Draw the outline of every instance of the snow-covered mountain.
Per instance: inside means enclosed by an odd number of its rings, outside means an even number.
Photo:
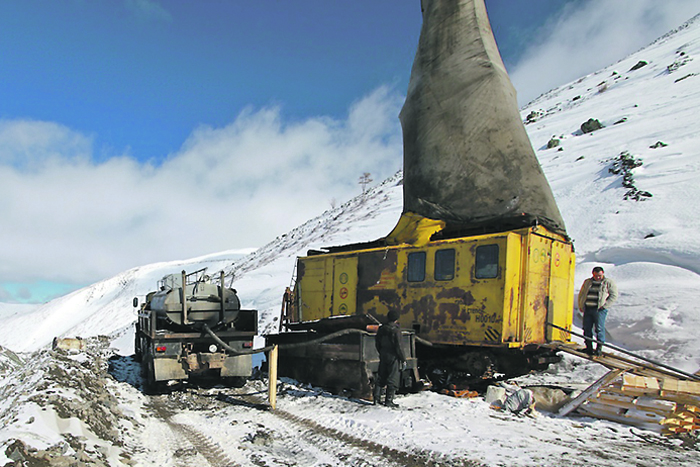
[[[700,15],[647,47],[602,70],[544,94],[522,109],[522,117],[577,251],[576,286],[589,276],[593,266],[600,264],[618,284],[622,296],[608,314],[608,329],[615,344],[694,373],[700,366],[700,344],[694,335],[700,324],[696,306],[700,299],[700,208],[695,202],[700,194]],[[311,248],[374,240],[390,233],[402,210],[402,176],[400,172],[373,189],[279,237],[254,252],[230,251],[189,260],[154,264],[136,268],[37,307],[0,305],[0,346],[0,402],[0,446],[15,438],[47,450],[42,456],[71,456],[85,448],[105,462],[85,465],[117,465],[128,455],[136,465],[187,465],[187,458],[174,461],[158,446],[179,444],[161,432],[166,421],[172,432],[191,433],[196,425],[214,427],[207,436],[232,458],[244,451],[227,441],[235,437],[255,453],[257,465],[282,465],[274,459],[294,459],[300,465],[342,465],[343,461],[301,458],[315,448],[315,440],[293,439],[307,446],[308,451],[290,448],[254,447],[261,427],[296,437],[284,423],[242,407],[212,408],[199,414],[183,401],[182,414],[165,415],[134,388],[106,377],[107,361],[78,356],[54,358],[50,352],[26,353],[48,346],[55,336],[108,336],[124,356],[132,353],[133,296],[144,297],[164,274],[207,267],[212,274],[222,269],[231,275],[245,307],[259,309],[263,334],[277,330],[282,294],[294,275],[295,258]],[[357,438],[369,438],[402,451],[421,449],[456,459],[478,459],[490,465],[552,465],[566,458],[571,465],[682,465],[700,461],[697,449],[689,453],[665,445],[652,446],[634,433],[617,431],[613,423],[590,420],[582,424],[554,417],[515,421],[493,415],[488,406],[426,393],[408,396],[401,402],[408,411],[393,413],[296,387],[280,400],[290,420],[298,416]],[[600,375],[603,367],[569,357],[542,377],[542,381],[588,381]],[[78,411],[81,400],[93,401],[99,396],[104,403],[90,402],[94,410],[84,417],[65,410]],[[73,423],[84,436],[68,438],[70,447],[56,433],[74,433]],[[98,338],[90,343],[94,355],[105,354]],[[4,456],[26,453],[20,445],[8,447]],[[53,409],[41,408],[58,400],[63,401]],[[112,427],[104,437],[97,432],[105,426]]]
[[[535,150],[551,185],[578,254],[576,285],[588,276],[593,265],[602,264],[619,285],[621,298],[608,317],[612,342],[635,351],[649,351],[655,357],[693,371],[700,367],[700,345],[691,337],[700,320],[693,306],[700,300],[700,210],[694,202],[700,196],[700,118],[696,112],[700,102],[700,21],[697,17],[643,49],[606,68],[544,94],[521,110],[522,116]],[[0,332],[0,344],[17,351],[35,350],[50,343],[54,336],[110,334],[128,327],[135,319],[131,298],[147,294],[164,274],[208,266],[211,273],[222,269],[231,274],[245,306],[260,309],[263,332],[275,331],[283,290],[291,281],[296,257],[310,248],[373,240],[388,234],[398,219],[403,204],[400,173],[370,191],[310,221],[246,256],[235,250],[190,260],[154,264],[133,269],[30,310],[0,309],[6,324]],[[581,130],[583,122],[596,119],[603,127],[587,134]]]

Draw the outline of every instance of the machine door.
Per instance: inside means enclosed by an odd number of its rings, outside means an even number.
[[[539,343],[555,340],[570,341],[568,333],[557,330],[547,325],[548,322],[567,329],[571,327],[573,298],[572,281],[575,258],[570,244],[540,235],[529,233],[528,238],[528,244],[527,271],[525,275],[524,329],[523,338],[526,343]]]
[[[527,246],[528,250],[526,272],[524,276],[525,296],[523,314],[524,315],[522,336],[525,343],[545,343],[547,317],[550,313],[550,286],[552,259],[552,239],[529,233],[527,239]]]
[[[349,256],[347,257],[338,257],[334,258],[333,273],[333,290],[331,312],[331,316],[346,315],[351,315],[356,313],[357,286],[358,256]]]
[[[298,271],[297,285],[299,297],[299,305],[298,318],[300,322],[318,320],[328,316],[331,308],[332,286],[332,282],[330,278],[332,277],[333,259],[323,256],[309,257],[300,259]]]

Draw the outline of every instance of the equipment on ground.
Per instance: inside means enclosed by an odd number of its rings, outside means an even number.
[[[518,110],[516,96],[496,46],[483,0],[422,0],[423,24],[405,103],[400,115],[404,142],[403,214],[389,236],[369,243],[325,248],[297,259],[295,284],[286,294],[281,333],[270,340],[313,340],[329,333],[328,327],[360,330],[384,320],[389,310],[399,310],[401,327],[413,336],[420,376],[443,388],[456,380],[520,375],[560,360],[555,350],[543,345],[555,341],[569,342],[573,306],[574,252],[550,188],[531,145]],[[370,345],[362,340],[326,343],[300,357],[280,349],[280,360],[298,363],[280,365],[281,374],[310,373],[305,380],[324,381],[331,375],[345,375],[345,385],[360,391],[370,384],[373,359],[362,352]],[[549,321],[566,331],[546,326]],[[347,371],[353,365],[363,370]]]

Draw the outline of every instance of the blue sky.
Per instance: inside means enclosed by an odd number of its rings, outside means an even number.
[[[178,150],[193,128],[200,124],[219,126],[229,123],[246,106],[282,105],[286,119],[303,119],[309,116],[343,116],[352,102],[382,84],[391,84],[401,91],[406,88],[421,24],[420,0],[346,1],[311,0],[242,2],[234,1],[68,0],[5,0],[0,7],[2,34],[0,49],[5,64],[0,71],[0,118],[27,118],[58,122],[96,138],[99,159],[127,152],[138,159],[161,159]],[[520,44],[532,40],[543,21],[566,6],[567,1],[538,0],[532,1],[492,0],[489,6],[506,64],[514,64],[522,50]]]
[[[185,258],[223,250],[258,246],[359,193],[358,177],[369,171],[377,183],[401,169],[401,135],[397,115],[403,101],[421,26],[420,0],[294,0],[228,1],[134,0],[3,0],[0,4],[0,193],[4,200],[0,238],[0,302],[38,302],[142,264]],[[496,39],[522,104],[555,87],[623,58],[699,12],[694,0],[528,0],[486,0]]]

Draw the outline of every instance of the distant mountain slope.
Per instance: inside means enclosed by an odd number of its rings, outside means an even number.
[[[642,50],[598,72],[546,93],[521,110],[526,129],[549,181],[578,253],[576,288],[588,276],[593,265],[602,264],[619,285],[622,296],[608,316],[612,342],[694,371],[700,367],[700,347],[693,335],[700,322],[695,306],[700,300],[700,209],[695,201],[700,195],[700,90],[700,21],[697,17]],[[296,255],[304,255],[307,249],[377,239],[389,233],[398,219],[402,209],[401,173],[374,189],[310,221],[245,257],[229,252],[193,260],[152,265],[137,268],[48,303],[23,316],[13,315],[0,335],[0,344],[17,351],[31,350],[49,344],[54,335],[109,334],[128,327],[136,317],[130,300],[151,290],[163,274],[209,266],[212,272],[223,269],[232,274],[244,306],[260,309],[262,332],[274,332],[277,328],[282,293],[292,280]],[[604,128],[584,134],[580,126],[589,119],[598,120]]]

